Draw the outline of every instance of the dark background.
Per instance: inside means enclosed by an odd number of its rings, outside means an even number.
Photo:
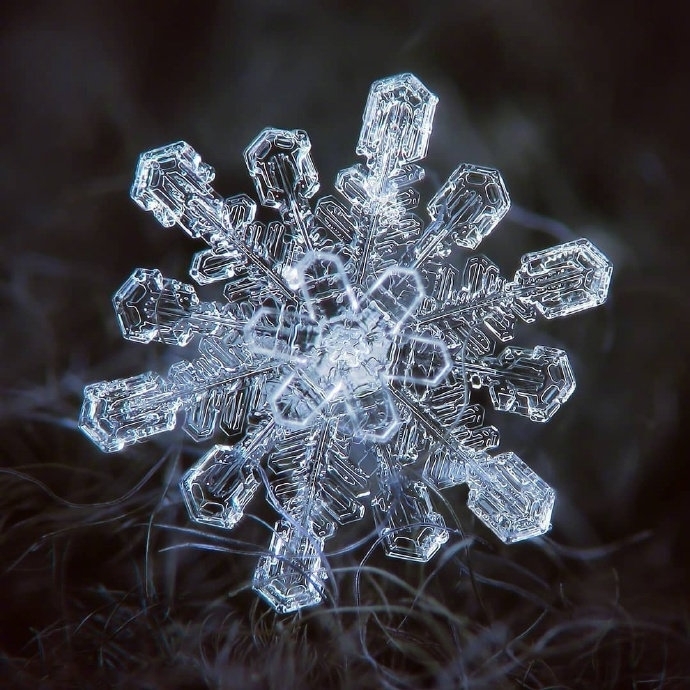
[[[690,12],[681,2],[479,2],[317,3],[293,2],[182,3],[71,2],[3,3],[0,31],[1,87],[0,198],[2,202],[0,301],[0,680],[9,688],[195,688],[464,687],[689,688],[690,650],[688,610],[690,483],[683,433],[688,429],[688,166]],[[163,230],[127,198],[138,153],[177,139],[187,139],[217,171],[216,189],[226,195],[254,191],[242,165],[242,150],[265,125],[308,130],[324,192],[339,168],[351,165],[368,87],[375,78],[412,70],[440,99],[426,167],[425,198],[461,160],[500,168],[515,206],[482,249],[510,275],[524,252],[586,235],[615,262],[608,305],[561,321],[537,324],[519,334],[519,344],[549,343],[568,350],[579,383],[575,395],[547,427],[519,419],[500,419],[503,450],[513,449],[557,489],[554,528],[546,539],[504,548],[466,511],[463,488],[445,494],[472,547],[456,535],[437,559],[423,567],[385,559],[366,537],[371,524],[341,532],[332,552],[361,536],[365,544],[332,555],[328,602],[300,617],[277,617],[248,590],[257,552],[267,541],[266,527],[251,518],[230,537],[189,529],[175,482],[202,451],[175,433],[115,456],[104,456],[75,428],[83,384],[167,367],[180,353],[123,342],[110,307],[110,296],[136,266],[155,267],[183,281],[195,244],[178,230]],[[254,516],[271,520],[270,510],[253,505]]]

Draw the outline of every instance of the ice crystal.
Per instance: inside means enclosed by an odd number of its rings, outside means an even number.
[[[469,508],[505,543],[541,535],[549,529],[555,492],[513,452],[490,454],[498,444],[498,429],[485,424],[483,407],[470,399],[473,389],[486,388],[494,408],[545,423],[576,388],[566,352],[549,347],[526,348],[502,345],[511,339],[516,322],[564,316],[601,304],[606,298],[612,265],[586,238],[525,255],[512,281],[501,276],[496,265],[484,256],[470,256],[462,272],[444,260],[453,245],[475,250],[509,210],[509,197],[498,170],[462,163],[427,204],[429,224],[413,213],[420,197],[413,187],[424,175],[418,163],[426,154],[437,98],[412,74],[402,74],[375,82],[370,89],[356,151],[367,161],[339,172],[335,185],[340,197],[326,196],[311,204],[319,185],[306,132],[265,128],[243,154],[261,204],[277,210],[281,219],[266,223],[255,220],[256,204],[244,194],[224,199],[212,189],[213,171],[187,143],[179,142],[142,154],[136,170],[131,198],[167,228],[176,224],[210,246],[194,255],[189,274],[198,284],[221,283],[224,301],[201,302],[193,286],[163,276],[157,269],[137,269],[112,298],[123,337],[140,343],[197,344],[198,357],[171,365],[166,378],[153,372],[87,386],[79,426],[103,451],[112,452],[175,427],[179,412],[184,413],[183,429],[198,442],[222,431],[229,445],[215,445],[183,477],[180,488],[193,521],[229,530],[237,524],[255,494],[262,488],[278,515],[269,549],[256,568],[253,587],[280,613],[319,603],[324,595],[324,544],[338,526],[361,519],[370,505],[388,556],[427,562],[449,537],[443,518],[432,505],[434,491],[462,483],[469,484]]]

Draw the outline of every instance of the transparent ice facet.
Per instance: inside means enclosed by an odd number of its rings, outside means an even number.
[[[546,318],[554,318],[564,316],[602,304],[606,300],[612,271],[612,263],[587,239],[579,239],[552,248],[527,254],[522,257],[521,266],[515,275],[515,290],[519,299],[534,304]]]
[[[180,484],[181,491],[191,518],[197,522],[228,529],[234,527],[243,515],[245,509],[257,491],[261,483],[255,468],[249,463],[245,449],[239,446],[232,447],[216,445],[207,453],[185,474]]]
[[[222,434],[226,442],[214,445],[181,477],[180,488],[191,520],[205,526],[232,530],[260,491],[277,515],[268,550],[259,560],[252,586],[279,613],[295,612],[323,601],[327,568],[325,545],[338,528],[362,519],[371,506],[385,554],[401,560],[427,562],[450,537],[436,500],[438,491],[468,483],[468,508],[505,543],[535,537],[548,531],[556,493],[512,452],[497,452],[499,429],[486,423],[484,409],[474,396],[482,387],[495,409],[542,422],[550,420],[576,388],[566,352],[547,346],[522,347],[511,344],[517,323],[568,315],[605,302],[612,272],[610,261],[585,238],[525,255],[511,282],[487,256],[469,255],[460,269],[447,259],[453,246],[474,250],[508,212],[510,200],[499,171],[480,165],[460,164],[427,204],[430,223],[415,213],[421,199],[415,185],[425,177],[419,162],[427,152],[437,99],[413,74],[402,74],[375,81],[369,92],[356,151],[364,160],[337,173],[334,195],[314,199],[320,185],[305,131],[265,128],[244,151],[245,163],[268,219],[257,218],[257,203],[244,193],[226,198],[212,189],[213,171],[187,142],[179,142],[148,151],[139,158],[130,195],[166,228],[178,224],[188,235],[206,243],[192,257],[189,275],[213,301],[201,301],[195,288],[152,269],[137,269],[113,296],[116,317],[126,340],[184,346],[191,355],[170,365],[166,376],[153,372],[87,385],[78,425],[104,452],[115,452],[179,425],[194,442],[211,442]]]
[[[541,535],[548,531],[556,493],[514,453],[506,452],[493,457],[487,456],[477,456],[476,461],[469,464],[468,473],[469,494],[468,507],[506,544]]]
[[[421,385],[435,386],[443,381],[453,366],[451,356],[444,342],[440,339],[422,336],[410,336],[406,335],[397,339],[391,353],[392,362],[389,371],[389,377],[394,380]]]
[[[399,426],[400,421],[398,411],[388,391],[374,381],[363,383],[353,389],[347,399],[347,408],[354,425],[355,436],[364,440],[381,443],[389,440]]]
[[[154,372],[148,372],[137,376],[87,385],[84,391],[84,401],[79,420],[79,427],[105,452],[117,452],[125,447],[155,434],[174,429],[176,422],[176,413],[180,406],[180,401],[168,394],[168,386],[163,378]]]
[[[380,532],[385,552],[390,557],[411,561],[426,562],[432,558],[438,550],[448,539],[448,533],[442,516],[433,510],[428,489],[424,483],[419,481],[406,481],[402,483],[394,482],[375,498],[372,504],[377,518],[381,525]]]
[[[363,117],[363,124],[356,150],[357,154],[366,156],[368,169],[377,177],[386,177],[405,164],[415,162],[423,158],[426,154],[431,133],[434,113],[438,98],[433,94],[412,74],[402,74],[374,82],[370,90]]]
[[[323,586],[326,575],[321,563],[320,554],[323,548],[323,540],[283,520],[276,523],[267,555],[261,557],[254,575],[253,588],[279,613],[289,613],[321,603],[323,595]]]
[[[318,175],[310,155],[311,144],[307,133],[302,130],[286,130],[267,128],[261,132],[245,151],[245,160],[251,176],[253,177],[261,205],[278,209],[287,208],[291,203],[310,198],[318,189]]]
[[[201,332],[212,332],[220,327],[221,321],[212,318],[216,308],[212,306],[203,308],[193,286],[172,279],[164,278],[158,269],[141,269],[136,270],[114,295],[113,303],[118,321],[123,335],[126,339],[137,342],[146,343],[154,341],[173,345],[186,346],[195,334]]]
[[[540,346],[533,349],[510,347],[505,348],[498,357],[484,357],[477,368],[468,368],[474,377],[478,377],[481,383],[489,388],[492,403],[496,410],[515,413],[527,417],[533,421],[547,422],[570,396],[575,388],[574,376],[566,353],[561,350]]]
[[[307,133],[302,130],[286,130],[267,128],[261,132],[245,151],[245,162],[254,182],[261,204],[278,210],[284,222],[296,228],[299,233],[299,238],[307,247],[311,247],[311,211],[307,200],[319,189],[318,175],[310,155],[311,144]]]
[[[308,353],[320,344],[322,331],[319,324],[304,314],[300,314],[289,308],[276,309],[267,307],[261,307],[244,327],[244,339],[252,348],[254,352],[265,354],[273,359],[304,363],[308,361]]]
[[[291,428],[306,428],[317,422],[320,412],[342,391],[342,386],[337,382],[332,383],[326,391],[307,373],[296,371],[287,376],[276,390],[270,401],[271,410],[277,422]]]
[[[427,205],[428,213],[433,221],[442,220],[443,237],[450,235],[455,244],[471,249],[476,249],[482,240],[494,229],[510,208],[510,200],[500,173],[494,169],[464,163],[456,169]],[[430,237],[427,241],[433,241]]]
[[[313,318],[331,318],[347,312],[358,312],[358,304],[342,262],[337,255],[329,253],[310,253],[299,262],[295,269],[298,276],[298,283],[307,307]]]
[[[144,210],[151,211],[159,222],[165,227],[171,227],[177,223],[192,237],[200,238],[212,245],[223,244],[235,228],[231,223],[231,218],[235,215],[240,222],[247,222],[256,209],[253,203],[246,209],[246,196],[242,196],[240,203],[245,212],[238,214],[232,211],[232,200],[229,205],[209,186],[215,175],[213,168],[202,161],[198,153],[183,141],[146,152],[140,156],[130,197]]]
[[[370,192],[368,188],[369,182],[368,172],[363,164],[357,164],[339,172],[336,178],[335,185],[336,190],[340,193],[353,208],[359,210],[363,209],[368,205],[370,198]],[[391,201],[394,197],[390,192],[387,201]]]
[[[408,318],[414,312],[425,296],[424,286],[418,273],[411,269],[400,267],[393,267],[386,270],[377,280],[368,291],[367,296],[368,300],[376,305],[381,312],[391,331],[395,333],[401,329]]]
[[[446,447],[437,447],[430,456],[425,465],[423,475],[424,479],[439,489],[443,489],[465,483],[467,479],[466,466],[463,458],[454,454]]]
[[[215,249],[206,249],[195,254],[189,271],[190,275],[198,284],[202,285],[232,278],[235,274],[237,264],[241,261],[239,252],[235,250]]]

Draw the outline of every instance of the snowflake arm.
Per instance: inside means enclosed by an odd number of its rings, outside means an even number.
[[[605,302],[612,270],[609,260],[585,238],[525,255],[511,281],[484,255],[469,256],[462,272],[445,260],[453,246],[474,251],[507,213],[511,202],[499,172],[490,168],[462,163],[427,204],[428,224],[414,212],[421,198],[413,186],[425,176],[418,162],[426,155],[437,98],[413,75],[403,74],[376,81],[370,90],[356,151],[365,160],[338,173],[335,195],[312,200],[320,186],[305,131],[265,128],[243,153],[261,205],[278,212],[281,220],[257,221],[257,204],[244,194],[224,199],[211,187],[214,172],[186,142],[178,142],[141,155],[130,196],[165,227],[177,226],[209,246],[193,255],[189,275],[198,285],[222,285],[222,300],[201,302],[193,285],[162,276],[158,270],[138,268],[113,296],[116,317],[126,340],[197,348],[198,355],[171,365],[166,377],[152,372],[86,386],[79,426],[103,451],[112,452],[174,428],[181,414],[183,430],[196,442],[224,433],[227,443],[214,445],[183,477],[180,486],[191,520],[214,528],[233,529],[260,491],[277,513],[268,552],[260,558],[253,580],[255,590],[281,614],[319,603],[324,597],[326,543],[338,527],[363,518],[370,506],[387,556],[427,562],[448,539],[448,529],[433,502],[435,492],[465,482],[469,487],[468,508],[507,544],[547,532],[556,493],[513,452],[493,453],[499,442],[498,429],[484,423],[484,409],[472,399],[474,390],[485,387],[494,409],[548,422],[574,391],[575,381],[566,353],[556,348],[510,346],[516,322],[570,315]],[[362,445],[375,460],[375,471],[361,464]]]

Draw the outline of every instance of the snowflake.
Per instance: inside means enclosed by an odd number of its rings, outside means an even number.
[[[112,298],[124,338],[182,346],[197,342],[199,357],[171,365],[166,379],[154,372],[86,386],[79,427],[104,451],[113,452],[176,426],[178,413],[184,412],[183,428],[196,442],[211,438],[219,428],[228,438],[228,445],[215,445],[183,477],[180,488],[193,521],[231,530],[261,486],[278,515],[268,553],[259,559],[253,588],[282,614],[319,603],[324,597],[324,544],[338,526],[361,519],[370,504],[387,556],[427,562],[449,537],[443,518],[432,506],[431,493],[461,483],[469,484],[469,508],[505,543],[541,535],[549,529],[555,492],[512,452],[490,454],[498,444],[498,429],[484,424],[484,410],[470,398],[473,389],[486,388],[494,408],[542,422],[550,420],[576,386],[566,353],[552,347],[506,347],[517,321],[566,316],[605,301],[612,269],[609,260],[585,238],[524,256],[512,282],[501,276],[496,265],[482,255],[469,258],[462,273],[444,260],[454,245],[474,250],[509,210],[509,198],[499,172],[483,166],[460,164],[427,205],[429,224],[413,213],[420,197],[413,187],[425,174],[417,162],[426,155],[437,98],[411,73],[376,81],[370,90],[356,152],[367,161],[339,172],[335,185],[341,197],[326,196],[309,204],[319,186],[306,132],[265,128],[244,152],[261,204],[278,210],[281,221],[255,222],[256,205],[246,194],[224,199],[212,189],[213,170],[183,141],[141,155],[130,195],[166,228],[177,224],[210,247],[194,255],[189,274],[199,284],[222,283],[224,301],[201,302],[193,286],[163,276],[157,269],[137,269]]]

